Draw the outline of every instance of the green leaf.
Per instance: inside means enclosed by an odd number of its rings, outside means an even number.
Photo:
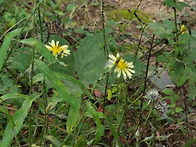
[[[175,5],[176,9],[177,9],[181,12],[184,7],[191,7],[189,5],[183,2],[177,2]]]
[[[163,20],[162,23],[154,22],[149,24],[149,27],[154,30],[155,35],[160,36],[164,38],[167,38],[167,40],[172,33],[175,28],[174,23],[172,21],[168,20]]]
[[[108,93],[107,99],[110,101],[112,96],[112,92],[111,89],[107,89],[107,93]]]
[[[74,106],[78,109],[74,110],[76,109],[72,107],[69,109],[69,113],[67,119],[66,125],[66,129],[69,134],[71,133],[73,128],[77,123],[77,122],[79,119],[80,118],[79,111],[75,111],[80,109],[80,103],[82,102],[78,102],[74,104],[77,106]]]
[[[4,63],[5,57],[6,59],[7,52],[10,46],[12,38],[20,34],[22,30],[22,28],[18,28],[20,29],[16,29],[8,33],[5,37],[2,45],[0,49],[0,72],[2,68]]]
[[[72,77],[65,74],[59,73],[60,72],[55,72],[55,74],[58,78],[62,80],[66,80],[71,82],[76,85],[80,87],[84,94],[86,94],[89,98],[94,99],[93,97],[84,84],[80,81]]]
[[[83,136],[80,136],[75,145],[73,146],[76,147],[86,147],[87,145],[87,143]]]
[[[103,49],[104,44],[103,39],[103,35],[100,33],[98,33],[87,37],[83,39],[80,45],[77,50],[76,55],[76,57],[75,68],[79,78],[81,80],[85,83],[93,83],[98,80],[101,74],[104,73],[105,69],[105,62],[106,64],[104,57],[104,47]],[[106,40],[108,44],[112,39],[110,36],[106,35]]]
[[[0,112],[5,113],[7,115],[12,128],[13,130],[15,126],[15,124],[11,115],[7,109],[0,105]]]
[[[30,38],[29,39],[25,39],[20,41],[21,43],[29,45],[34,47],[39,51],[41,55],[43,55],[48,63],[53,64],[56,60],[55,58],[45,46],[43,43],[36,39]]]
[[[174,60],[169,60],[171,61],[167,64],[167,68],[171,79],[176,85],[178,87],[182,86],[187,80],[188,79],[187,72],[188,71],[182,63],[178,62],[173,59]]]
[[[114,126],[109,120],[106,116],[105,118],[105,122],[106,121],[108,125],[111,130],[114,137],[118,142],[119,143],[118,139],[119,141],[119,138],[118,134]],[[121,147],[121,144],[118,144],[120,147]]]
[[[58,139],[51,135],[45,135],[44,137],[55,145],[55,147],[61,147],[62,145],[62,144]]]
[[[179,113],[183,111],[183,109],[179,107],[176,107],[175,110],[176,113]]]
[[[163,0],[163,5],[167,5],[168,7],[169,8],[174,7],[175,3],[175,1],[173,0],[165,0],[164,2]]]
[[[4,132],[4,134],[2,140],[0,144],[1,147],[8,147],[10,146],[13,139],[19,132],[21,129],[24,121],[32,104],[33,101],[39,97],[40,97],[40,95],[36,93],[34,93],[34,94],[25,99],[23,103],[21,108],[16,111],[13,116],[13,118],[15,125],[14,130],[12,127],[9,121],[9,123],[8,123]]]
[[[99,114],[99,112],[98,112],[92,107],[90,102],[87,102],[87,109],[86,113],[89,113],[93,118],[96,124],[96,128],[95,139],[94,145],[98,143],[101,139],[101,138],[104,134],[105,127],[101,124]]]
[[[163,1],[163,4],[168,6],[168,8],[170,8],[174,7],[180,11],[183,11],[181,10],[185,7],[189,7],[189,5],[183,2],[175,2],[175,0],[167,0]]]
[[[75,3],[71,3],[67,5],[66,10],[67,11],[71,11],[76,8],[76,4]]]
[[[20,98],[27,99],[28,97],[29,96],[18,93],[9,93],[0,97],[0,104],[3,100],[4,101],[8,99],[16,99]]]
[[[182,146],[184,147],[192,147],[192,145],[196,144],[196,138],[192,138],[190,139],[186,142],[187,143]]]
[[[76,119],[80,118],[79,117],[79,113],[80,105],[81,100],[77,97],[75,97],[69,93],[69,92],[65,86],[61,81],[55,74],[52,70],[50,70],[48,66],[43,62],[39,60],[35,60],[35,63],[39,69],[46,77],[57,91],[64,99],[67,102],[71,105],[70,111],[72,111],[69,114],[68,119],[67,121],[69,126],[66,128],[69,134],[72,129],[72,128],[76,123]],[[74,114],[75,119],[70,116],[70,114]],[[74,119],[73,122],[73,124],[69,123],[73,120],[68,120],[70,119]]]
[[[162,92],[167,95],[173,95],[174,93],[173,89],[165,88],[167,89],[163,89]]]
[[[13,61],[11,65],[9,67],[12,69],[17,69],[18,71],[23,73],[27,70],[31,63],[32,56],[31,52],[32,54],[32,49],[30,48],[18,48],[17,55],[13,57]]]
[[[167,60],[167,58],[163,55],[159,55],[156,59],[157,62],[166,62]]]

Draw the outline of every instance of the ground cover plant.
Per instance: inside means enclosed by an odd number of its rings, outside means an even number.
[[[182,1],[174,0],[152,1],[160,4],[155,6],[165,10],[162,14],[166,16],[158,19],[154,16],[143,11],[141,7],[146,4],[146,0],[132,1],[137,5],[124,9],[121,5],[130,3],[125,0],[118,1],[96,0],[29,0],[0,0],[0,26],[0,143],[0,147],[19,146],[40,147],[55,146],[60,147],[113,146],[117,147],[140,146],[153,146],[160,147],[169,146],[190,147],[196,145],[196,92],[195,88],[196,76],[196,36],[195,17],[196,1]]]

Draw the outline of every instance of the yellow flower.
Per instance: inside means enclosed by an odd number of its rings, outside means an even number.
[[[46,45],[45,45],[48,50],[51,51],[52,51],[53,55],[57,58],[58,55],[61,54],[61,58],[63,58],[65,56],[70,55],[70,50],[68,50],[68,45],[59,46],[59,42],[58,40],[55,44],[55,42],[53,39],[50,43],[49,41],[50,46]]]
[[[117,53],[116,57],[112,55],[109,55],[109,59],[107,67],[111,69],[112,68],[114,67],[114,72],[117,72],[117,75],[118,79],[121,75],[121,72],[125,80],[128,77],[130,80],[132,76],[132,73],[135,73],[135,71],[131,69],[135,68],[134,67],[133,63],[132,62],[128,62],[122,59],[119,53]]]
[[[185,25],[181,25],[180,32],[182,32],[182,34],[188,33],[188,29]]]

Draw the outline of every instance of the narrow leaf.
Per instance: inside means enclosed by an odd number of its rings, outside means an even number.
[[[20,29],[13,30],[13,31],[8,33],[5,37],[2,45],[0,49],[0,72],[2,68],[5,60],[5,58],[7,54],[7,52],[10,46],[12,38],[15,36],[19,35],[21,32],[22,28],[18,28]]]
[[[43,55],[48,63],[53,64],[56,60],[55,58],[45,46],[43,43],[36,39],[28,38],[30,39],[25,39],[20,41],[21,43],[26,44],[32,46],[33,46],[39,51],[41,55]]]
[[[8,123],[4,132],[3,138],[0,144],[0,147],[8,147],[10,146],[12,141],[15,135],[16,136],[18,134],[22,127],[24,121],[32,104],[33,101],[40,96],[36,93],[35,93],[29,97],[28,98],[24,100],[22,107],[14,113],[13,117],[15,125],[14,130],[12,127],[10,123]]]
[[[15,125],[13,119],[11,115],[7,109],[0,105],[0,112],[1,112],[5,113],[8,117],[9,121],[11,124],[12,129],[14,129]]]
[[[47,78],[60,95],[64,98],[64,100],[70,104],[71,106],[70,111],[68,116],[67,125],[68,125],[67,128],[68,133],[71,133],[72,129],[75,125],[79,117],[80,102],[80,98],[74,96],[70,94],[65,86],[61,81],[55,74],[52,70],[50,70],[48,66],[43,62],[39,60],[35,60],[35,63],[39,69]]]

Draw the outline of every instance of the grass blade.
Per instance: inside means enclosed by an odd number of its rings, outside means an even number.
[[[10,123],[8,123],[4,132],[3,138],[0,144],[0,147],[8,147],[10,146],[12,141],[15,135],[16,136],[18,134],[22,127],[24,121],[32,104],[33,101],[40,96],[36,93],[34,93],[34,94],[25,99],[21,108],[14,113],[13,118],[15,125],[14,130],[12,127]]]

